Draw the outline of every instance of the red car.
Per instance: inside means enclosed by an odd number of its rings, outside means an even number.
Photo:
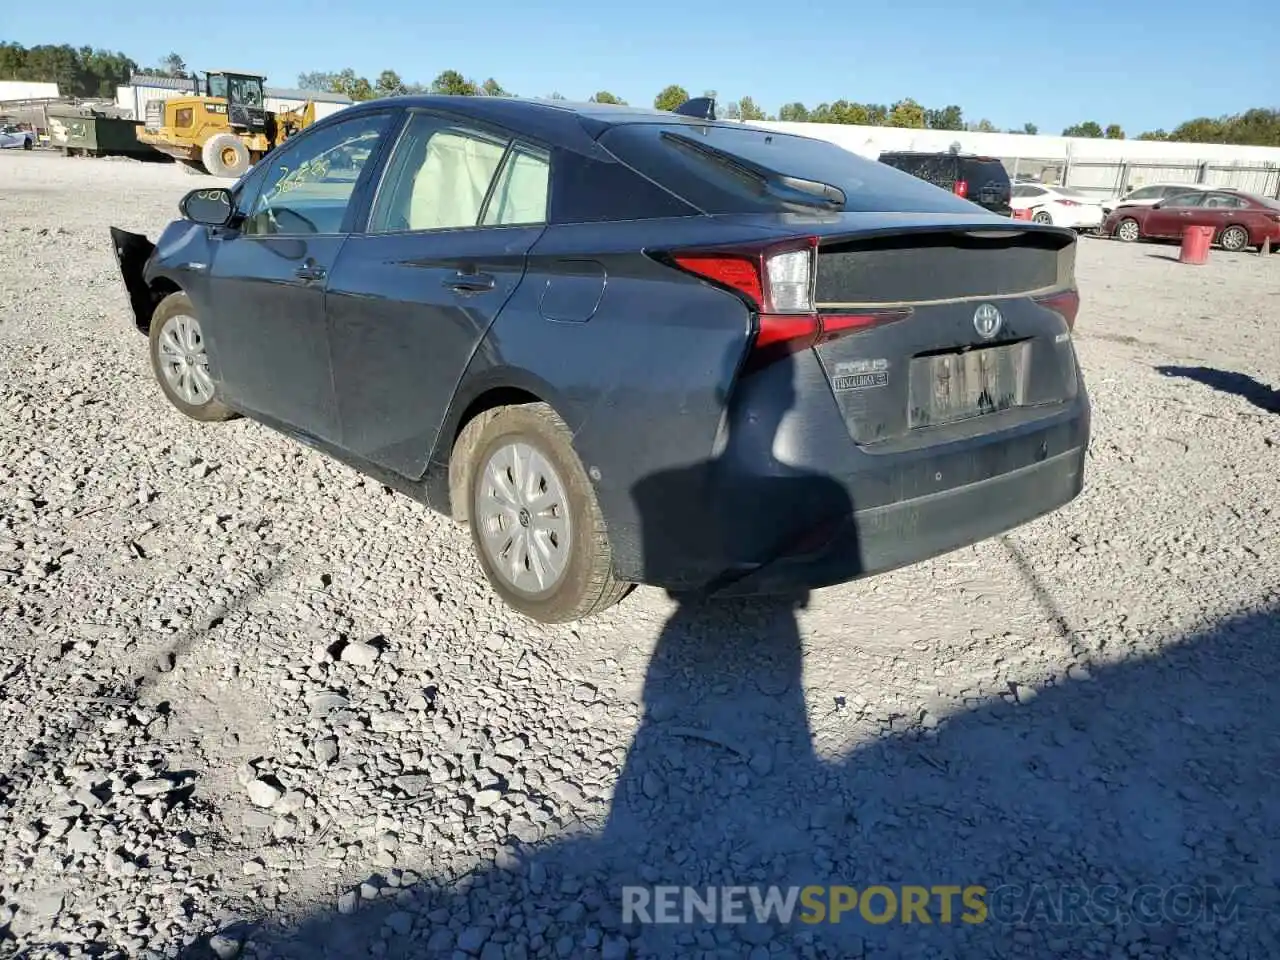
[[[1200,189],[1171,196],[1151,206],[1119,206],[1103,222],[1101,233],[1129,242],[1141,239],[1181,239],[1185,226],[1210,226],[1214,228],[1214,241],[1228,251],[1238,251],[1250,246],[1261,248],[1268,238],[1274,248],[1280,248],[1280,201],[1232,189]]]

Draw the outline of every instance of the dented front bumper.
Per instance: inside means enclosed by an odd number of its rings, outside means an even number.
[[[110,230],[115,258],[131,303],[136,328],[143,333],[148,333],[153,301],[145,275],[146,267],[155,249],[155,245],[145,236],[111,226]]]

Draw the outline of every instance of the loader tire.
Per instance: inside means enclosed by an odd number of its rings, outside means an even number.
[[[202,148],[202,161],[207,172],[216,177],[237,179],[248,170],[251,162],[249,150],[239,138],[229,133],[221,133],[210,138]]]

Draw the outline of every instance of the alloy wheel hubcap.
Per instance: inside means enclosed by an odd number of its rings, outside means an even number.
[[[522,593],[541,594],[553,588],[563,576],[569,561],[572,531],[564,483],[548,460],[530,444],[517,441],[499,447],[482,467],[474,511],[481,543],[490,564],[506,583]]]
[[[1240,231],[1236,230],[1229,230],[1222,238],[1223,246],[1230,250],[1235,250],[1240,248],[1243,244]]]
[[[167,384],[186,404],[200,406],[212,399],[214,394],[214,385],[208,370],[208,360],[199,323],[195,318],[181,314],[170,317],[161,330],[158,344],[162,374]]]
[[[1122,239],[1128,240],[1135,239],[1137,232],[1137,225],[1128,221],[1120,225],[1120,235]]]

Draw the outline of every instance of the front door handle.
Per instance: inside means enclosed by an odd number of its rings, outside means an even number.
[[[327,275],[325,268],[310,260],[296,269],[294,275],[298,278],[305,281],[319,281],[324,280]]]
[[[492,275],[485,273],[467,273],[459,271],[443,280],[443,285],[448,288],[460,293],[489,291],[495,288],[495,279]]]

